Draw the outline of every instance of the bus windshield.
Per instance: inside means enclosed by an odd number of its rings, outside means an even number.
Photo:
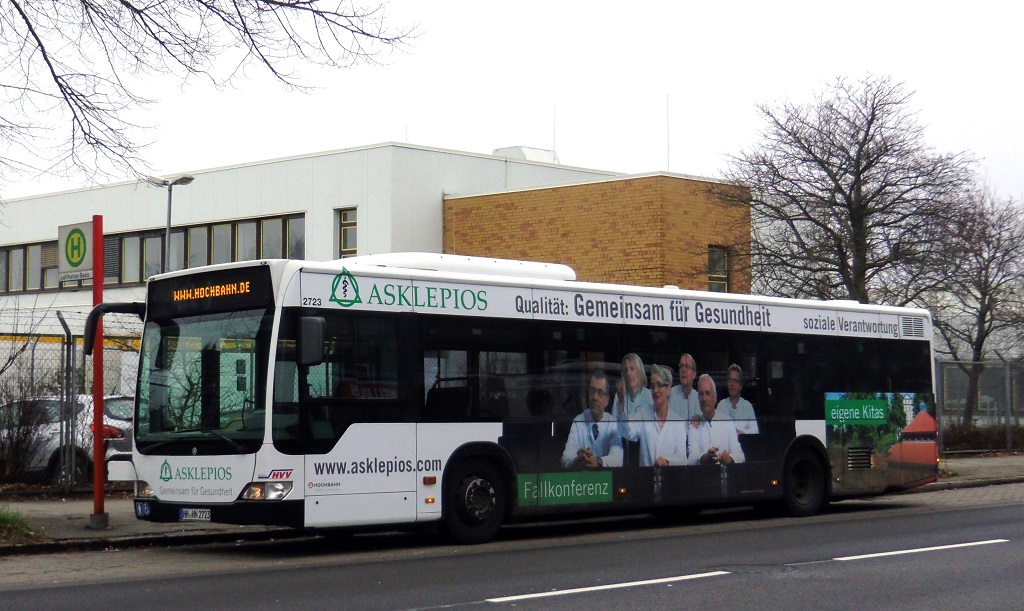
[[[152,320],[147,320],[143,334],[138,391],[138,410],[135,421],[136,445],[141,453],[158,450],[162,454],[223,454],[255,452],[263,441],[265,376],[273,309],[264,308]]]

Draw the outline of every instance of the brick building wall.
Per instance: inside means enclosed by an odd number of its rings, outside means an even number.
[[[445,253],[564,263],[576,269],[578,280],[652,286],[675,285],[686,289],[707,290],[708,245],[726,246],[730,252],[730,292],[750,292],[749,268],[742,253],[748,252],[750,237],[749,207],[726,203],[714,190],[731,187],[717,183],[662,174],[623,178],[592,183],[473,196],[446,196],[444,203],[443,249]]]

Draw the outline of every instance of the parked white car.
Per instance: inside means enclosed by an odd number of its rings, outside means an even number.
[[[132,448],[133,423],[135,400],[134,396],[119,396],[106,396],[103,401],[104,405],[106,433],[105,438],[106,449],[105,458],[107,462],[116,455],[124,455],[131,456]]]
[[[16,401],[0,406],[0,442],[5,451],[0,453],[0,460],[20,462],[23,476],[28,479],[44,479],[51,482],[62,482],[62,476],[73,469],[75,482],[88,482],[92,472],[93,422],[92,395],[75,395],[72,400],[69,413],[65,415],[62,435],[62,400],[58,397],[46,397]],[[111,397],[111,406],[104,410],[105,458],[109,459],[112,454],[130,452],[131,434],[131,407],[127,408],[128,419],[113,418],[110,414],[123,414],[124,404],[133,402],[130,397]],[[10,476],[11,466],[0,465],[5,475]],[[126,451],[120,447],[125,439],[128,443]]]

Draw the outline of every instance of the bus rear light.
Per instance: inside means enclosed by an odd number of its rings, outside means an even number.
[[[284,499],[292,490],[292,482],[255,482],[247,485],[240,496],[241,500],[260,501],[271,501]]]
[[[423,484],[426,485],[435,485],[437,481],[437,480],[436,476],[424,476],[423,479]]]
[[[772,480],[771,481],[771,486],[777,486],[779,485],[779,481],[774,479]]]
[[[435,498],[431,497],[427,497],[426,499],[425,497],[425,504],[434,504],[435,502]]]

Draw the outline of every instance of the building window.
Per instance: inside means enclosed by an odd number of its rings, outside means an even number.
[[[121,266],[122,274],[121,281],[125,283],[136,283],[140,281],[141,239],[139,236],[124,237],[122,245],[122,262]]]
[[[257,223],[253,221],[238,222],[235,229],[236,237],[236,256],[235,261],[256,260],[259,256],[257,238]]]
[[[43,278],[43,288],[48,289],[57,288],[59,284],[59,276],[57,246],[57,242],[50,242],[41,245],[41,263]]]
[[[282,219],[277,218],[262,221],[261,226],[262,237],[261,240],[261,254],[262,258],[283,258],[283,244],[282,227],[283,223]]]
[[[10,291],[15,292],[24,290],[24,275],[25,253],[23,248],[14,248],[9,251],[9,279],[8,286]]]
[[[357,252],[357,210],[353,208],[339,210],[339,258],[344,258],[356,256]]]
[[[122,261],[121,256],[122,251],[121,244],[121,238],[118,236],[109,236],[104,238],[104,284],[116,284],[120,282],[121,278]],[[62,286],[74,288],[78,286],[78,281],[65,281]]]
[[[143,278],[147,279],[152,276],[161,273],[162,269],[163,247],[163,236],[157,235],[152,235],[144,238],[144,255]]]
[[[286,257],[290,259],[305,259],[304,244],[304,217],[300,216],[286,219],[287,237],[287,250]]]
[[[0,250],[0,291],[6,292],[8,288],[8,252],[5,250]]]
[[[193,268],[207,265],[209,263],[208,242],[208,227],[193,227],[188,230],[188,267]]]
[[[211,263],[215,264],[224,263],[232,262],[232,246],[231,242],[232,226],[228,224],[213,225],[212,232],[213,237],[212,252],[212,259]]]
[[[717,246],[708,246],[708,290],[716,292],[729,292],[729,269],[728,252],[725,247]]]
[[[185,265],[184,259],[185,255],[185,232],[183,231],[174,231],[171,233],[170,252],[169,260],[167,263],[167,271],[175,271],[184,269]]]
[[[37,290],[41,288],[42,252],[42,248],[40,244],[27,246],[27,272],[26,277],[27,281],[26,290]]]

